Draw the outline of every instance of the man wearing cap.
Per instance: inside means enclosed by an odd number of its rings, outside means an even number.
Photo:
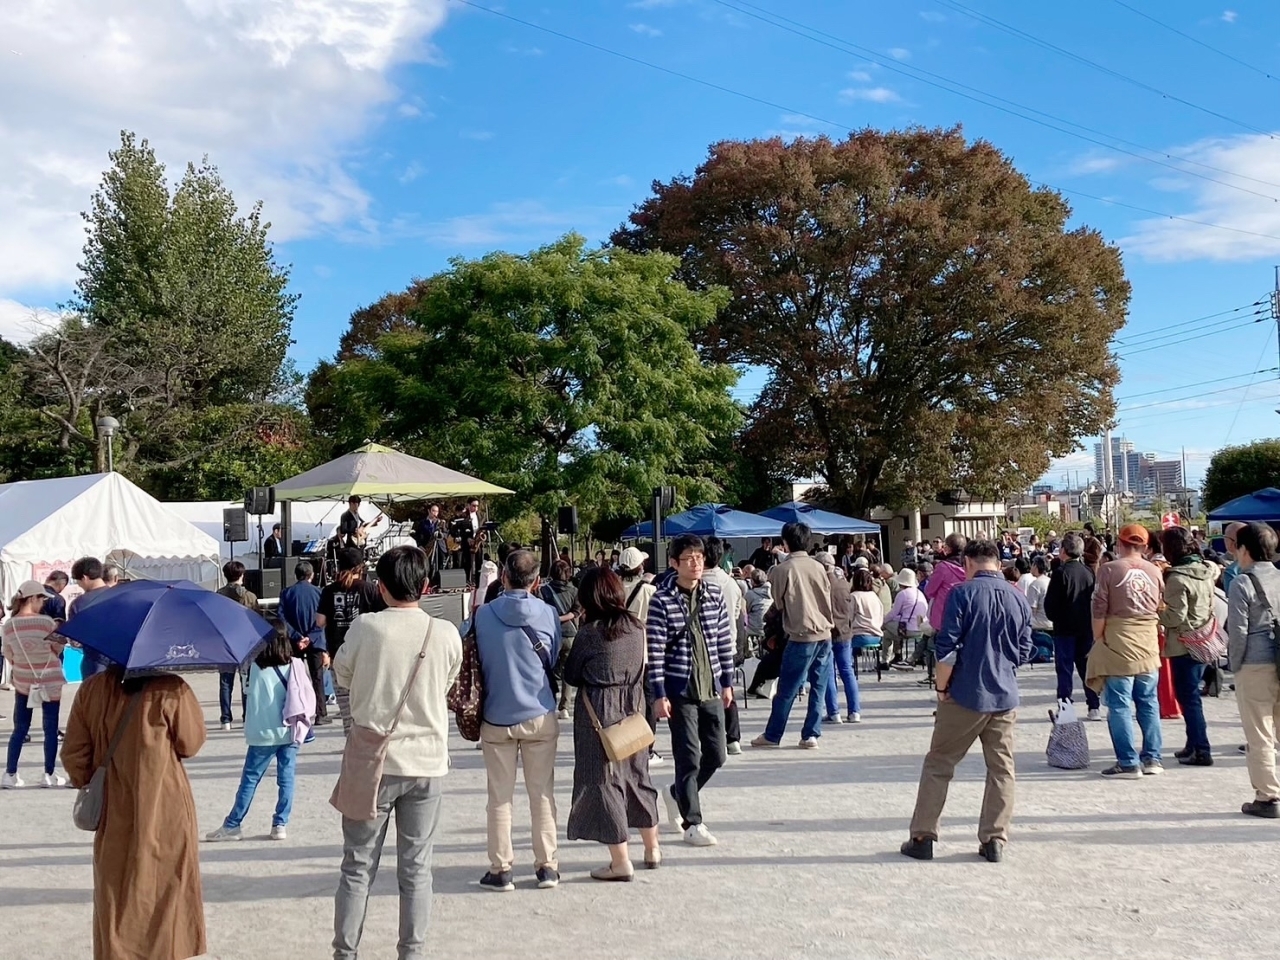
[[[1157,615],[1163,600],[1163,578],[1158,568],[1143,557],[1149,539],[1146,529],[1135,523],[1121,528],[1116,546],[1118,558],[1099,567],[1092,599],[1092,630],[1095,640],[1087,662],[1087,685],[1104,697],[1108,708],[1108,726],[1118,762],[1101,773],[1110,779],[1134,779],[1164,773],[1160,757],[1162,744],[1158,698],[1158,679],[1160,656]],[[1134,707],[1142,737],[1141,751],[1134,743]]]

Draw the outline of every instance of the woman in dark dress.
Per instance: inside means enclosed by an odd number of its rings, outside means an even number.
[[[654,870],[661,862],[658,837],[657,793],[650,780],[648,751],[642,750],[621,763],[610,763],[581,699],[589,698],[602,726],[608,727],[645,708],[644,688],[645,628],[628,610],[620,577],[607,567],[596,567],[585,573],[578,593],[584,618],[565,666],[565,681],[577,689],[573,724],[575,760],[573,796],[567,827],[567,838],[598,841],[609,846],[611,863],[590,872],[593,878],[606,881],[630,881],[634,873],[628,850],[628,828],[639,828],[645,847],[644,866]]]

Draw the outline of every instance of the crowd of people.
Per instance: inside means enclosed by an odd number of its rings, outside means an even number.
[[[420,609],[432,562],[422,549],[399,546],[382,555],[370,580],[360,550],[342,551],[337,580],[319,590],[310,563],[299,563],[272,619],[274,633],[249,666],[220,677],[220,724],[231,729],[237,675],[246,753],[239,786],[210,842],[238,841],[258,785],[274,761],[277,787],[270,838],[286,840],[298,753],[336,708],[346,734],[357,726],[389,737],[372,820],[342,818],[343,854],[335,900],[333,952],[337,960],[358,956],[368,898],[391,817],[396,821],[401,958],[423,957],[431,906],[431,861],[449,765],[449,693],[473,652],[484,695],[479,737],[487,783],[487,868],[477,882],[494,893],[516,889],[512,821],[518,768],[528,795],[536,887],[548,890],[560,883],[555,767],[562,722],[573,723],[573,790],[563,835],[602,844],[609,860],[589,874],[600,882],[628,882],[635,874],[628,841],[633,830],[642,838],[644,870],[661,868],[661,814],[692,848],[718,843],[705,817],[704,794],[728,756],[742,752],[735,679],[749,659],[759,661],[745,695],[771,701],[766,726],[749,746],[766,751],[783,745],[796,698],[808,696],[797,747],[819,750],[825,725],[861,722],[858,661],[880,669],[916,670],[936,695],[934,726],[903,855],[931,860],[953,770],[977,741],[982,745],[988,776],[978,825],[979,855],[1002,860],[1014,812],[1014,741],[1020,667],[1039,658],[1054,660],[1059,702],[1073,702],[1080,680],[1089,721],[1106,721],[1116,759],[1100,773],[1109,780],[1137,780],[1162,773],[1160,671],[1168,670],[1187,736],[1175,759],[1189,768],[1214,764],[1201,699],[1206,684],[1222,684],[1223,663],[1199,655],[1213,635],[1225,642],[1239,706],[1254,796],[1241,809],[1250,816],[1280,818],[1275,749],[1280,707],[1275,610],[1280,610],[1276,533],[1266,524],[1231,525],[1223,558],[1182,527],[1155,532],[1130,523],[1113,535],[1090,530],[1023,544],[1011,535],[910,543],[896,572],[872,544],[849,540],[829,550],[798,522],[737,565],[721,540],[684,534],[670,541],[666,570],[647,570],[649,556],[632,546],[578,568],[560,559],[544,582],[536,554],[507,543],[462,629]],[[206,735],[201,710],[187,684],[177,677],[125,679],[119,668],[85,653],[89,672],[68,719],[61,759],[71,786],[83,787],[104,764],[109,802],[95,838],[94,956],[192,957],[205,951],[194,800],[181,761],[198,754]],[[44,786],[67,782],[55,771],[63,678],[58,621],[75,613],[58,605],[66,579],[21,584],[0,634],[16,702],[3,787],[22,786],[17,767],[37,706],[44,724]],[[667,760],[650,748],[612,759],[603,731],[638,717],[669,729],[672,776],[659,784],[655,773]],[[236,562],[225,566],[223,595],[246,606],[258,606]],[[86,557],[71,572],[85,592],[108,587],[101,563]],[[144,910],[130,891],[143,878],[165,909]]]

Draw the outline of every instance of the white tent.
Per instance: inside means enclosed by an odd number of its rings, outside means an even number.
[[[219,543],[117,473],[102,474],[0,484],[0,597],[11,597],[24,579],[44,579],[53,568],[68,570],[79,557],[92,556],[117,563],[131,579],[186,579],[215,589],[218,584]]]

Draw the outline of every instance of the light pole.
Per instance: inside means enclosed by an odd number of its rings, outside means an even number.
[[[108,454],[108,472],[114,472],[113,445],[113,438],[120,426],[119,421],[110,416],[103,416],[98,418],[96,424],[101,438],[106,439]]]

